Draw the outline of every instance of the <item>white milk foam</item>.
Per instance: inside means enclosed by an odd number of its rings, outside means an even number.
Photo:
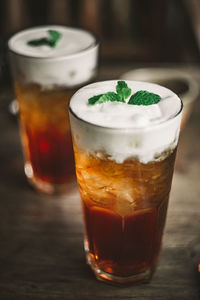
[[[76,144],[81,148],[89,152],[100,156],[102,152],[107,154],[109,158],[119,163],[129,158],[138,158],[142,163],[164,158],[159,156],[167,150],[173,150],[177,145],[180,127],[182,103],[178,96],[168,89],[155,84],[143,82],[131,81],[125,81],[132,90],[132,94],[140,90],[144,90],[161,95],[161,100],[156,104],[145,106],[131,105],[126,103],[112,102],[106,102],[101,104],[89,105],[88,100],[90,97],[110,91],[114,91],[117,84],[117,81],[108,81],[91,84],[77,91],[70,101],[70,109],[79,119],[75,118],[72,113],[70,115],[73,135]]]
[[[43,27],[38,27],[27,29],[16,34],[9,40],[8,45],[10,50],[11,64],[15,78],[21,82],[36,83],[48,88],[55,85],[74,86],[84,83],[91,79],[95,74],[97,62],[98,45],[93,35],[86,31],[79,29],[61,26],[41,26]],[[28,41],[44,37],[48,37],[48,30],[55,30],[61,33],[61,37],[54,49],[45,45],[37,47],[32,47],[27,44]]]

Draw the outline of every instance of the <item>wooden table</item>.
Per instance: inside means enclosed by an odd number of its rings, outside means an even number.
[[[198,264],[200,264],[200,132],[200,99],[196,102],[194,111],[187,125],[182,132],[181,136],[168,213],[163,243],[163,249],[160,263],[151,283],[123,288],[116,287],[105,284],[96,280],[92,272],[85,262],[83,246],[83,227],[79,196],[75,183],[71,185],[68,195],[60,197],[52,197],[39,194],[28,185],[23,170],[23,162],[17,124],[16,120],[8,112],[8,105],[13,94],[7,89],[2,89],[0,93],[0,203],[0,300],[6,300],[57,299],[61,300],[82,299],[124,299],[168,299],[195,300],[200,299],[200,272],[198,272]],[[121,71],[131,68],[128,66],[120,71],[116,68],[100,70],[100,79],[118,77]]]

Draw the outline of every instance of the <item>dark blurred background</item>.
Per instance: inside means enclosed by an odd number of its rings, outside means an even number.
[[[29,27],[48,24],[59,24],[77,27],[81,27],[89,30],[95,34],[101,42],[100,65],[125,63],[130,64],[130,68],[136,64],[166,63],[179,64],[193,64],[198,65],[200,61],[198,36],[200,20],[200,0],[82,0],[0,0],[0,83],[3,84],[10,82],[10,78],[7,60],[7,41],[10,36],[18,31]]]

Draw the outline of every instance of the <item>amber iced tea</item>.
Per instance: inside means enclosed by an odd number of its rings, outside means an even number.
[[[35,187],[41,191],[50,194],[67,192],[75,174],[74,169],[74,163],[71,138],[67,110],[68,103],[70,98],[77,88],[88,82],[91,82],[96,75],[97,67],[98,44],[94,36],[85,30],[63,26],[55,25],[44,26],[26,29],[15,34],[8,42],[11,67],[14,81],[16,96],[19,103],[19,117],[25,164],[24,169],[30,183]]]
[[[127,277],[146,272],[146,277],[148,280],[156,265],[160,250],[162,235],[165,222],[174,164],[176,150],[168,153],[162,161],[157,161],[144,164],[135,159],[127,160],[121,164],[112,161],[105,157],[100,158],[96,156],[89,155],[75,146],[75,153],[77,177],[82,201],[86,232],[85,240],[87,251],[87,259],[94,269],[98,269],[102,272],[101,276],[109,280],[108,274],[116,276]]]
[[[40,86],[36,84],[28,84],[24,85],[16,83],[15,86],[16,94],[18,99],[20,112],[20,122],[21,134],[25,159],[25,169],[26,175],[38,185],[40,185],[40,181],[51,184],[64,184],[74,176],[74,163],[69,121],[66,117],[66,111],[69,100],[75,91],[75,89],[70,89],[58,87],[56,88],[45,90]]]
[[[115,284],[125,285],[150,280],[158,262],[172,179],[180,126],[182,105],[180,99],[171,91],[163,87],[146,82],[128,81],[116,81],[97,82],[82,88],[73,95],[69,107],[77,177],[82,203],[85,227],[85,248],[87,261],[98,279]]]

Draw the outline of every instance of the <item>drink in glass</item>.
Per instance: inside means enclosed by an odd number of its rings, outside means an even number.
[[[62,26],[43,26],[22,31],[14,35],[9,41],[9,47],[11,66],[14,79],[14,85],[17,98],[19,104],[20,120],[20,130],[25,161],[25,173],[32,184],[40,190],[47,193],[64,192],[67,190],[67,183],[73,178],[74,172],[74,163],[70,129],[68,118],[66,121],[66,108],[70,98],[79,87],[93,79],[96,73],[97,65],[98,44],[92,34],[86,31]],[[56,45],[47,44],[51,40],[48,35],[49,31],[60,35]]]
[[[133,94],[140,90],[144,90],[160,95],[161,99],[157,104],[147,105],[131,105],[126,103],[108,101],[100,104],[89,105],[88,101],[92,96],[106,93],[110,91],[114,92],[117,81],[107,81],[89,85],[81,89],[72,97],[69,107],[77,177],[82,203],[85,226],[85,248],[87,261],[98,279],[120,285],[149,280],[154,272],[159,256],[168,203],[180,126],[182,106],[181,100],[171,91],[158,85],[133,81],[125,81],[131,89]]]

